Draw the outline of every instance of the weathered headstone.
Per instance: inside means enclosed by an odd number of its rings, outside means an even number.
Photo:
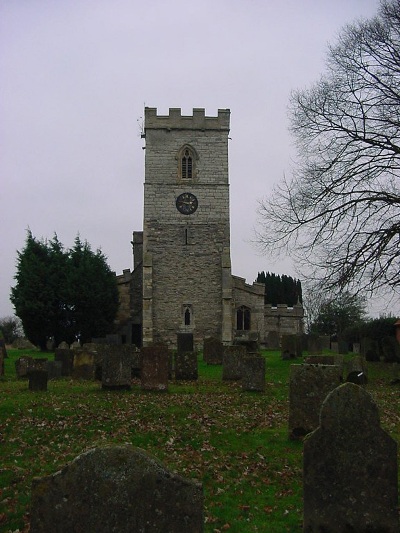
[[[48,375],[47,370],[37,369],[31,369],[28,371],[29,385],[29,390],[34,391],[47,391]]]
[[[349,382],[360,385],[366,384],[368,380],[368,375],[366,363],[365,359],[361,356],[354,356],[347,362],[346,377],[346,381]]]
[[[322,343],[320,337],[317,335],[311,334],[307,336],[307,351],[309,355],[318,355],[322,354]]]
[[[62,341],[58,346],[59,349],[68,349],[70,348],[69,344],[66,341]]]
[[[205,362],[209,365],[222,365],[223,359],[223,344],[219,339],[212,337],[204,339],[203,350],[203,358]]]
[[[141,380],[141,388],[144,390],[167,391],[168,387],[169,361],[169,352],[167,346],[158,345],[153,346],[142,347],[141,352],[142,359]]]
[[[365,337],[361,339],[361,355],[368,361],[379,361],[380,359],[378,346],[377,342],[373,339]]]
[[[73,349],[74,358],[73,356],[73,362],[72,377],[75,379],[79,379],[86,380],[90,381],[95,379],[95,374],[96,368],[95,361],[95,357],[93,353],[87,350],[81,349]]]
[[[292,364],[290,368],[289,397],[289,438],[294,440],[303,438],[307,434],[317,428],[319,424],[319,415],[322,403],[329,392],[341,384],[341,375],[339,367],[335,365],[307,365],[309,364],[298,365]]]
[[[102,364],[102,389],[124,389],[129,390],[131,387],[132,363],[132,357],[126,350],[122,350],[123,345],[108,345],[106,349],[103,353]]]
[[[15,365],[16,373],[18,379],[27,378],[28,376],[28,370],[31,365],[31,360],[32,362],[33,358],[29,356],[23,356],[19,358],[15,361]]]
[[[177,352],[175,355],[175,380],[198,380],[198,369],[197,352]]]
[[[276,331],[269,331],[267,335],[266,340],[266,344],[268,349],[275,350],[279,350],[280,348],[280,337],[278,332]]]
[[[393,362],[400,361],[400,346],[397,340],[394,336],[387,336],[383,338],[381,343],[382,347],[382,354],[385,362]]]
[[[62,362],[62,376],[71,376],[72,372],[74,355],[74,351],[70,349],[62,349],[56,348],[55,353],[54,360]]]
[[[335,341],[334,341],[332,342],[331,343],[331,351],[335,353],[339,353],[339,343]]]
[[[260,356],[256,356],[246,355],[242,360],[241,364],[242,378],[242,390],[246,391],[265,392],[265,361],[264,357]]]
[[[199,533],[203,532],[203,513],[204,499],[202,486],[198,483],[170,472],[159,462],[140,449],[127,445],[93,449],[79,456],[60,471],[50,476],[34,479],[32,483],[32,499],[30,533],[47,533],[54,531],[61,533],[81,532],[86,533],[114,532],[123,533],[143,532],[150,533]]]
[[[48,379],[51,380],[61,378],[62,374],[62,365],[61,361],[47,361],[46,369],[48,374]]]
[[[178,353],[194,351],[194,344],[193,333],[177,333],[177,349]]]
[[[361,352],[361,347],[360,343],[353,343],[352,348],[352,352],[355,354],[360,354]]]
[[[282,359],[291,359],[302,356],[302,341],[300,337],[296,335],[282,335],[281,342],[281,355]]]
[[[303,478],[304,500],[304,514],[303,531],[308,533],[317,532],[336,533],[355,532],[377,532],[399,533],[397,467],[397,444],[380,426],[378,409],[372,398],[363,388],[351,383],[345,383],[330,393],[323,403],[320,415],[320,426],[314,432],[307,436],[304,442],[304,467]]]
[[[246,355],[247,352],[245,347],[240,345],[235,345],[231,346],[224,346],[222,380],[240,380],[242,376],[242,360]]]

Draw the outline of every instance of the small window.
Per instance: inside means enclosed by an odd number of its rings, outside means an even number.
[[[237,321],[237,330],[246,331],[250,330],[251,321],[250,320],[251,314],[250,309],[244,306],[241,306],[237,311],[236,315]]]
[[[193,327],[193,312],[191,304],[185,304],[182,309],[183,315],[183,325],[186,327]]]

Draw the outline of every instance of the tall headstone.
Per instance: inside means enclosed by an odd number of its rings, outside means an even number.
[[[141,352],[142,358],[141,381],[141,387],[143,390],[166,391],[168,390],[169,360],[169,352],[167,347],[162,345],[153,345],[155,346],[142,347]]]
[[[204,339],[203,350],[203,358],[205,362],[209,365],[222,365],[223,359],[223,346],[222,342],[218,339],[213,337],[209,337]]]
[[[193,352],[194,346],[193,333],[178,333],[177,336],[177,349],[178,353],[189,352]]]
[[[319,415],[322,404],[327,394],[337,387],[341,382],[341,375],[339,367],[335,365],[312,365],[304,364],[302,365],[290,365],[290,371],[289,394],[289,438],[294,440],[303,438],[307,434],[317,428],[319,424]]]
[[[256,356],[246,355],[242,360],[241,366],[242,382],[242,390],[244,391],[265,392],[265,361],[264,357],[260,356]]]
[[[304,470],[303,474],[304,506],[303,531],[309,533],[319,532],[334,533],[357,532],[378,532],[399,533],[397,466],[397,444],[380,426],[378,409],[372,398],[363,388],[351,383],[345,383],[330,393],[323,403],[320,415],[320,425],[314,432],[307,436],[304,442]]]
[[[242,376],[242,359],[247,355],[246,347],[241,345],[235,345],[231,346],[224,346],[222,380],[240,380]]]
[[[156,533],[201,533],[203,529],[203,510],[204,500],[202,486],[193,480],[189,480],[170,472],[160,463],[142,450],[127,445],[93,449],[79,456],[75,460],[53,475],[33,480],[30,533],[48,533],[52,531],[59,533],[83,532],[88,533],[110,532],[127,533],[137,532]]]
[[[54,360],[62,362],[62,376],[67,377],[72,375],[73,364],[74,356],[74,351],[70,349],[66,349],[56,348],[55,353]]]
[[[291,359],[302,356],[302,341],[300,337],[296,335],[282,335],[281,342],[281,353],[282,359]]]
[[[48,377],[48,373],[46,370],[38,369],[31,369],[28,371],[29,385],[29,391],[47,391]]]
[[[124,389],[129,390],[131,386],[132,366],[133,358],[126,350],[121,349],[125,345],[106,345],[107,347],[103,353],[102,364],[102,389]]]
[[[373,339],[367,337],[361,338],[361,355],[368,361],[380,361],[379,348],[377,342]]]

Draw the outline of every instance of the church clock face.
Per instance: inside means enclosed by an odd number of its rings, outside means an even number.
[[[176,200],[176,206],[179,212],[185,215],[189,215],[193,213],[197,210],[198,204],[198,200],[194,194],[186,192],[179,195]]]

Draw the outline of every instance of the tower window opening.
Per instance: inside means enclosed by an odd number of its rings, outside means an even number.
[[[190,309],[188,308],[186,308],[184,315],[184,322],[185,326],[189,326],[191,323],[191,316]]]
[[[192,179],[193,175],[192,176],[193,160],[189,150],[185,149],[184,153],[181,160],[181,175],[182,179]]]

